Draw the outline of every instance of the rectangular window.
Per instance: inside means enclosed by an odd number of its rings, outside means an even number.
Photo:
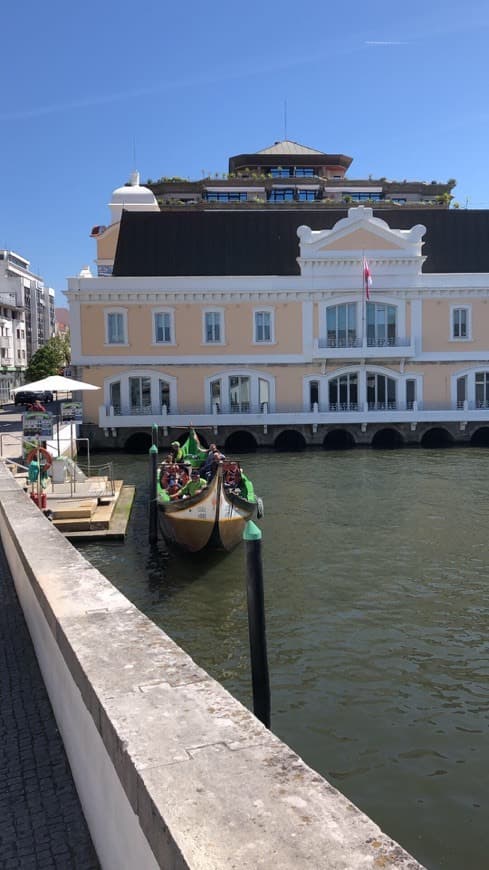
[[[250,378],[246,376],[231,376],[229,379],[229,399],[230,409],[232,413],[248,413],[250,410]]]
[[[271,190],[269,197],[269,201],[273,201],[277,202],[284,201],[294,201],[294,188],[277,188]]]
[[[454,308],[452,311],[452,339],[468,339],[468,308]]]
[[[218,413],[220,412],[221,404],[221,380],[215,380],[210,383],[210,390],[211,410],[212,412],[216,411]]]
[[[475,377],[475,392],[476,408],[489,408],[489,372],[485,371],[476,372]]]
[[[155,343],[171,343],[172,339],[171,322],[171,314],[168,312],[156,312],[154,316],[154,321]]]
[[[114,409],[114,414],[120,414],[121,410],[121,385],[119,381],[110,384],[110,404]]]
[[[412,410],[416,399],[416,381],[413,379],[408,379],[406,382],[406,406],[408,410]]]
[[[296,167],[295,170],[295,176],[298,177],[313,177],[314,175],[314,169],[311,167]]]
[[[151,379],[148,377],[129,377],[129,387],[131,410],[132,413],[141,413],[143,414],[151,412]]]
[[[207,192],[203,195],[205,200],[211,202],[236,202],[247,201],[248,197],[248,192],[225,191],[223,192]]]
[[[221,320],[221,312],[210,311],[205,313],[205,343],[221,343],[222,339]]]
[[[255,311],[255,335],[254,342],[272,342],[272,314],[268,311]]]
[[[270,398],[270,393],[269,382],[264,379],[260,378],[259,377],[258,384],[260,410],[263,412],[264,408],[269,408]]]
[[[125,344],[124,314],[120,312],[109,312],[107,315],[107,339],[109,344]]]
[[[274,178],[285,178],[293,176],[293,167],[287,167],[284,168],[280,167],[272,167],[269,174]]]
[[[298,197],[299,201],[315,201],[316,197],[316,192],[313,190],[300,189],[298,192]]]
[[[467,397],[467,376],[462,376],[457,379],[457,409],[463,408]]]

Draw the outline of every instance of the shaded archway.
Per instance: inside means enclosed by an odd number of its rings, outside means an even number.
[[[299,452],[305,450],[306,444],[304,437],[301,433],[294,430],[285,430],[275,439],[274,446],[277,451],[286,452]]]
[[[133,454],[138,454],[147,453],[152,443],[152,439],[150,434],[146,432],[138,432],[130,435],[123,446],[126,453]]]
[[[423,435],[420,443],[423,448],[441,448],[453,446],[453,438],[448,431],[440,427],[433,427],[425,432]]]
[[[257,448],[257,444],[253,435],[246,431],[236,431],[229,436],[226,440],[224,447],[226,453],[248,453],[255,452]]]
[[[399,431],[392,428],[383,428],[375,433],[371,442],[371,447],[375,449],[397,449],[404,446],[404,441]]]
[[[472,434],[470,442],[470,446],[485,447],[489,447],[489,427],[481,427]]]
[[[349,431],[342,429],[333,429],[327,433],[323,441],[323,449],[328,450],[345,450],[355,448],[355,442],[353,436]]]

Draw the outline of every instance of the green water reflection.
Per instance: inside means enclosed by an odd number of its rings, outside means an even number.
[[[243,457],[243,463],[265,501],[263,539],[273,730],[428,867],[473,870],[486,867],[489,842],[487,822],[489,758],[488,527],[489,452],[477,449],[438,451],[352,451],[347,453],[263,454]],[[128,597],[246,705],[251,707],[243,547],[227,555],[185,556],[167,552],[163,543],[151,552],[147,543],[147,458],[112,454],[118,474],[139,487],[126,545],[83,545],[82,552]]]

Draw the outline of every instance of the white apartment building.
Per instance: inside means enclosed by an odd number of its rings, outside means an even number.
[[[52,288],[46,287],[42,278],[31,271],[29,260],[13,251],[4,249],[0,251],[0,402],[8,400],[12,388],[22,383],[24,379],[24,374],[31,356],[54,335],[55,316],[54,301],[55,292]]]

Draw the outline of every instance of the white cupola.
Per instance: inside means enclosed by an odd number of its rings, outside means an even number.
[[[115,223],[120,221],[123,209],[133,211],[158,211],[159,207],[156,198],[149,188],[140,185],[140,179],[139,172],[135,171],[131,173],[130,182],[114,190],[109,205],[111,212],[111,223]]]

